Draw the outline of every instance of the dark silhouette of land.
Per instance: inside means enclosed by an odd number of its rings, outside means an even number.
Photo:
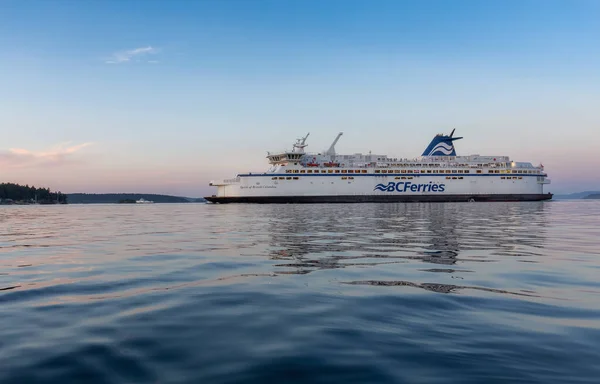
[[[94,204],[127,203],[131,203],[143,198],[143,199],[151,201],[155,203],[182,203],[205,202],[205,200],[201,198],[191,198],[167,195],[138,193],[107,193],[101,194],[79,193],[72,193],[67,195],[70,204]]]
[[[552,197],[555,199],[586,199],[591,195],[595,195],[600,194],[600,191],[585,191],[583,192],[574,193],[568,194],[556,194]]]
[[[54,192],[47,188],[37,188],[34,186],[25,185],[25,186],[13,183],[0,183],[0,204],[67,204],[67,195],[60,192]]]

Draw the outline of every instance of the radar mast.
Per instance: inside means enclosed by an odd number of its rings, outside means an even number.
[[[310,134],[311,133],[306,133],[308,134],[304,137],[296,140],[296,143],[292,146],[294,147],[293,152],[296,153],[304,153],[304,148],[309,145],[307,144],[305,144],[307,138]]]

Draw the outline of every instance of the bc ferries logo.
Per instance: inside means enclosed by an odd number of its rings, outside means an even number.
[[[440,142],[429,152],[427,156],[452,155],[456,153],[452,144],[447,144],[443,142]]]
[[[456,156],[455,148],[454,147],[453,142],[462,138],[463,137],[453,137],[454,130],[448,135],[444,135],[440,134],[435,136],[423,153],[422,156]]]
[[[374,191],[376,190],[384,192],[445,192],[445,184],[435,184],[432,182],[425,184],[414,184],[410,182],[390,182],[387,184],[377,184],[374,189]]]

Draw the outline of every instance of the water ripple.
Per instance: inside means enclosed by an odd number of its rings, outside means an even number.
[[[3,311],[0,332],[0,383],[88,382],[93,383],[168,382],[172,383],[307,382],[546,383],[550,382],[595,383],[600,372],[600,283],[597,278],[600,262],[598,250],[600,203],[592,201],[472,204],[241,205],[166,204],[140,205],[0,206],[0,305]]]

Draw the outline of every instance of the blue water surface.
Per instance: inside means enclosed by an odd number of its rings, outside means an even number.
[[[600,372],[600,201],[552,201],[519,203],[474,203],[311,205],[239,205],[185,204],[30,206],[0,206],[0,383],[38,383],[75,382],[98,383],[298,383],[598,383]]]

